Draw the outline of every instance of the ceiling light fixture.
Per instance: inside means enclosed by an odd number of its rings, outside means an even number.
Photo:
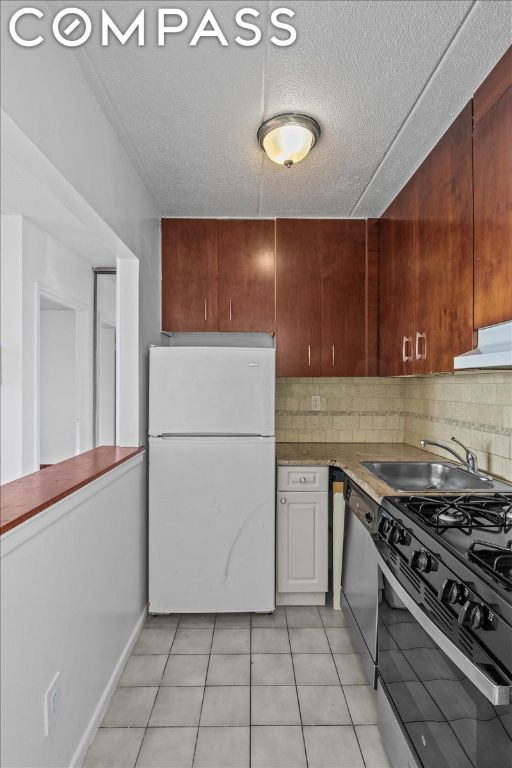
[[[285,113],[273,117],[264,122],[259,128],[257,134],[258,142],[269,158],[274,162],[289,168],[294,164],[304,159],[317,142],[320,136],[321,130],[317,121],[308,115],[297,113]]]

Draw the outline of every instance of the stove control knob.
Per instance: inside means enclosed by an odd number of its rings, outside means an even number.
[[[483,605],[472,601],[465,602],[465,604],[460,613],[458,620],[463,627],[474,630],[482,627],[485,621],[485,609]]]
[[[405,543],[406,539],[406,531],[399,525],[395,525],[392,532],[391,537],[391,542],[395,545],[401,544]]]
[[[392,521],[388,518],[384,517],[380,525],[380,530],[383,536],[387,537],[391,530],[393,526],[393,525]]]
[[[410,559],[410,566],[414,569],[422,573],[427,573],[431,571],[433,564],[432,557],[430,553],[424,550],[418,550],[413,553]]]
[[[460,583],[450,579],[447,579],[444,583],[441,592],[440,598],[443,603],[451,605],[459,603],[463,603],[465,599],[464,586]]]

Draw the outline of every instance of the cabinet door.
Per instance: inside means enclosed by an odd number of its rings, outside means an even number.
[[[366,376],[366,371],[366,222],[362,220],[322,220],[317,222],[318,232],[318,246],[321,262],[321,338],[322,348],[321,371],[322,376]]]
[[[512,87],[508,88],[475,126],[473,150],[474,174],[474,238],[475,260],[475,328],[483,327],[512,319]]]
[[[366,376],[378,376],[378,351],[379,319],[378,315],[379,305],[379,273],[380,251],[380,219],[367,219],[366,224],[366,314],[365,318],[366,334]]]
[[[321,376],[321,291],[320,270],[321,266],[317,244],[317,222],[313,220],[279,219],[276,223],[276,324],[277,376]]]
[[[435,373],[453,370],[453,357],[473,347],[473,205],[472,172],[472,106],[470,102],[450,127],[417,171],[417,219],[415,243],[417,271],[416,314],[414,332],[414,371],[420,373]]]
[[[218,327],[218,224],[217,220],[197,219],[162,219],[162,330],[178,332],[191,331],[216,331]]]
[[[277,590],[282,593],[299,592],[320,592],[327,591],[327,557],[328,537],[327,528],[327,494],[310,492],[278,492],[277,497]]]
[[[409,374],[413,372],[413,335],[416,287],[415,221],[416,209],[416,180],[414,175],[406,186],[399,194],[383,215],[380,224],[379,345],[379,375],[386,376]]]
[[[273,220],[219,220],[219,330],[239,332],[264,332],[273,333],[275,329],[275,225]]]

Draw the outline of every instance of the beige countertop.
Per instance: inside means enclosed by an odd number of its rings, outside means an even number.
[[[337,466],[372,498],[380,502],[384,496],[402,495],[361,465],[361,461],[408,461],[435,460],[435,455],[422,449],[403,443],[276,443],[276,457],[278,465],[300,465]]]

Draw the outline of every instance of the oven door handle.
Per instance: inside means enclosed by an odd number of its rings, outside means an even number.
[[[512,702],[512,685],[498,685],[484,672],[472,662],[446,636],[430,619],[403,587],[392,572],[380,552],[377,552],[378,565],[398,597],[421,626],[447,655],[486,698],[494,705],[507,705]]]

